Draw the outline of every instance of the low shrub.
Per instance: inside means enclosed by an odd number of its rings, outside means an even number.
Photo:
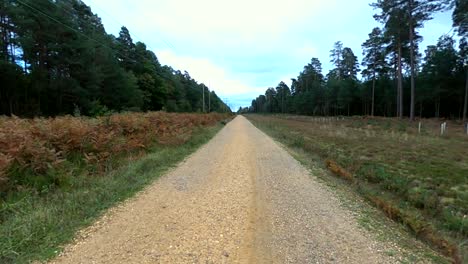
[[[354,178],[351,173],[346,170],[337,164],[335,161],[331,160],[326,160],[326,164],[327,168],[335,174],[351,182],[354,182]]]
[[[27,119],[0,117],[0,192],[5,193],[12,190],[18,186],[28,186],[38,189],[59,184],[64,180],[56,174],[63,174],[62,170],[66,169],[64,162],[72,157],[75,161],[80,159],[86,164],[101,167],[113,156],[131,152],[145,150],[154,143],[165,145],[177,145],[186,142],[195,128],[203,126],[211,126],[222,120],[227,119],[226,115],[213,113],[209,114],[181,114],[157,112],[149,113],[128,113],[103,116],[95,118],[66,116],[64,117]]]

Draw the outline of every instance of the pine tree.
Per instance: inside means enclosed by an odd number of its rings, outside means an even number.
[[[381,14],[375,15],[376,19],[385,23],[387,27],[391,25],[395,26],[399,26],[398,23],[388,23],[394,15],[399,14],[397,19],[405,23],[399,28],[400,32],[405,29],[408,33],[408,36],[410,59],[411,95],[410,112],[410,120],[414,120],[415,98],[415,72],[416,74],[415,55],[417,52],[417,42],[419,39],[416,33],[416,29],[422,27],[425,21],[432,19],[432,14],[446,8],[447,0],[378,0],[377,3],[371,5],[382,10]],[[400,104],[402,104],[402,88],[399,86],[400,96]],[[400,110],[400,117],[403,115],[402,110]],[[398,66],[399,70],[401,71],[401,65]],[[401,53],[398,57],[401,61]],[[401,73],[399,73],[400,77],[401,79]]]
[[[342,59],[343,49],[343,43],[340,41],[336,41],[333,48],[330,52],[330,58],[331,58],[330,62],[334,64],[332,65],[335,65],[336,69],[338,69],[337,74],[337,79],[341,79],[342,78],[342,74],[340,71],[343,58]]]
[[[374,116],[375,106],[375,94],[376,80],[379,74],[383,73],[387,68],[385,49],[385,41],[382,30],[379,28],[374,28],[369,35],[369,39],[362,44],[364,58],[363,59],[362,65],[367,68],[362,72],[363,76],[368,79],[372,79],[372,83],[371,116]]]
[[[403,69],[403,58],[404,50],[408,48],[409,44],[408,27],[408,20],[407,13],[396,4],[396,0],[380,0],[376,3],[372,4],[373,7],[380,9],[380,13],[375,15],[374,18],[378,21],[384,23],[384,35],[388,45],[388,52],[392,55],[397,83],[397,115],[399,118],[403,118]]]
[[[287,103],[291,94],[289,87],[282,81],[281,81],[276,88],[276,93],[279,98],[280,108],[280,112],[283,113],[288,112],[287,105]]]
[[[464,0],[451,0],[453,1],[455,6],[453,12],[452,19],[453,17],[453,25],[457,30],[459,35],[463,38],[468,38],[468,1]]]
[[[137,62],[136,55],[136,47],[130,34],[129,30],[124,26],[122,26],[118,36],[116,40],[117,42],[118,58],[121,64],[125,70],[129,71],[133,71],[135,66]]]
[[[434,116],[438,117],[445,112],[442,110],[443,103],[448,104],[454,103],[447,100],[456,91],[452,88],[453,82],[456,78],[455,74],[456,72],[458,56],[454,46],[455,42],[453,38],[443,35],[435,46],[429,46],[426,51],[426,56],[421,75],[426,79],[429,88],[428,97],[434,104],[435,111]],[[444,114],[448,115],[447,110]]]
[[[465,93],[463,111],[463,121],[467,122],[468,106],[468,43],[467,38],[463,38],[460,42],[460,57],[459,55],[461,64],[465,70],[466,74],[465,83]]]
[[[463,121],[467,121],[468,109],[468,50],[468,46],[467,42],[468,36],[468,1],[460,0],[453,0],[455,6],[452,17],[453,19],[453,27],[455,27],[458,33],[461,38],[460,45],[460,55],[461,61],[464,67],[466,72],[465,85],[465,91],[463,111]]]

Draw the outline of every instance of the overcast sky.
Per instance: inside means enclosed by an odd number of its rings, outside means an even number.
[[[84,0],[102,19],[107,32],[117,35],[122,24],[128,28],[135,42],[141,41],[147,44],[148,48],[155,52],[161,63],[182,71],[187,70],[194,79],[204,83],[217,93],[222,99],[226,98],[232,109],[237,110],[239,106],[249,106],[252,99],[263,93],[269,87],[275,87],[281,80],[290,85],[290,79],[295,78],[312,57],[318,57],[323,65],[325,75],[332,66],[329,62],[329,52],[335,41],[341,41],[361,59],[362,55],[361,45],[367,38],[373,27],[379,26],[372,16],[375,12],[369,5],[373,0],[229,0]],[[420,32],[424,38],[421,51],[428,45],[435,44],[438,38],[451,30],[451,13],[437,14],[434,20],[427,22]]]

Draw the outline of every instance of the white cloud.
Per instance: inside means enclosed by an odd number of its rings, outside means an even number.
[[[188,71],[191,76],[200,83],[203,83],[215,91],[221,96],[230,96],[243,94],[258,93],[263,91],[264,87],[256,87],[250,86],[236,79],[228,73],[221,67],[217,65],[205,58],[199,58],[179,56],[168,50],[164,50],[157,53],[159,60],[164,64],[170,65],[175,69]]]
[[[361,58],[361,45],[366,39],[372,28],[380,25],[371,17],[375,12],[368,4],[377,0],[211,0],[83,0],[88,4],[102,17],[107,30],[117,35],[121,23],[127,26],[135,40],[143,41],[155,52],[162,63],[169,65],[176,69],[187,70],[193,78],[210,86],[223,97],[231,97],[234,106],[248,102],[259,94],[263,94],[267,87],[276,86],[280,80],[290,85],[290,78],[295,78],[312,57],[318,57],[323,64],[324,74],[332,68],[329,58],[329,52],[334,42],[340,40],[346,46],[351,47],[356,55]],[[451,26],[450,15],[444,15],[426,23],[426,27],[419,32],[426,38],[419,50],[423,52],[426,44],[434,44],[438,37],[449,30]]]
[[[296,49],[296,53],[295,55],[301,58],[307,58],[307,56],[311,57],[316,56],[318,56],[317,48],[316,47],[309,44],[307,44],[303,46]]]
[[[156,27],[166,31],[199,36],[218,34],[235,35],[247,40],[252,39],[258,39],[266,36],[277,35],[289,30],[292,24],[303,22],[307,17],[319,15],[324,8],[330,9],[336,6],[336,0],[321,1],[305,0],[276,1],[266,0],[239,0],[235,1],[211,0],[166,0],[158,1],[156,5],[152,0],[143,0],[132,6],[141,15],[132,21],[136,26],[147,28]],[[154,8],[147,8],[154,5]]]

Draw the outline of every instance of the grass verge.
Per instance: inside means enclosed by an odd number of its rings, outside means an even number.
[[[196,129],[189,140],[182,145],[174,146],[154,146],[148,154],[131,157],[125,157],[116,158],[108,163],[110,167],[120,164],[117,168],[109,168],[105,175],[90,175],[87,168],[77,166],[74,177],[68,177],[70,181],[58,188],[52,189],[44,188],[39,191],[31,189],[19,190],[0,200],[0,263],[28,263],[32,261],[44,261],[57,255],[61,250],[63,245],[71,241],[78,230],[90,224],[107,209],[132,196],[146,186],[208,141],[221,129],[222,125]]]
[[[467,257],[466,214],[467,199],[465,189],[468,174],[467,165],[461,158],[467,142],[465,138],[445,138],[430,136],[416,136],[405,133],[387,132],[370,128],[355,127],[354,123],[329,122],[291,119],[287,116],[273,116],[247,115],[248,119],[259,128],[288,147],[305,153],[303,159],[311,160],[329,170],[339,177],[341,181],[371,204],[378,208],[388,217],[403,224],[419,238],[458,264]]]

